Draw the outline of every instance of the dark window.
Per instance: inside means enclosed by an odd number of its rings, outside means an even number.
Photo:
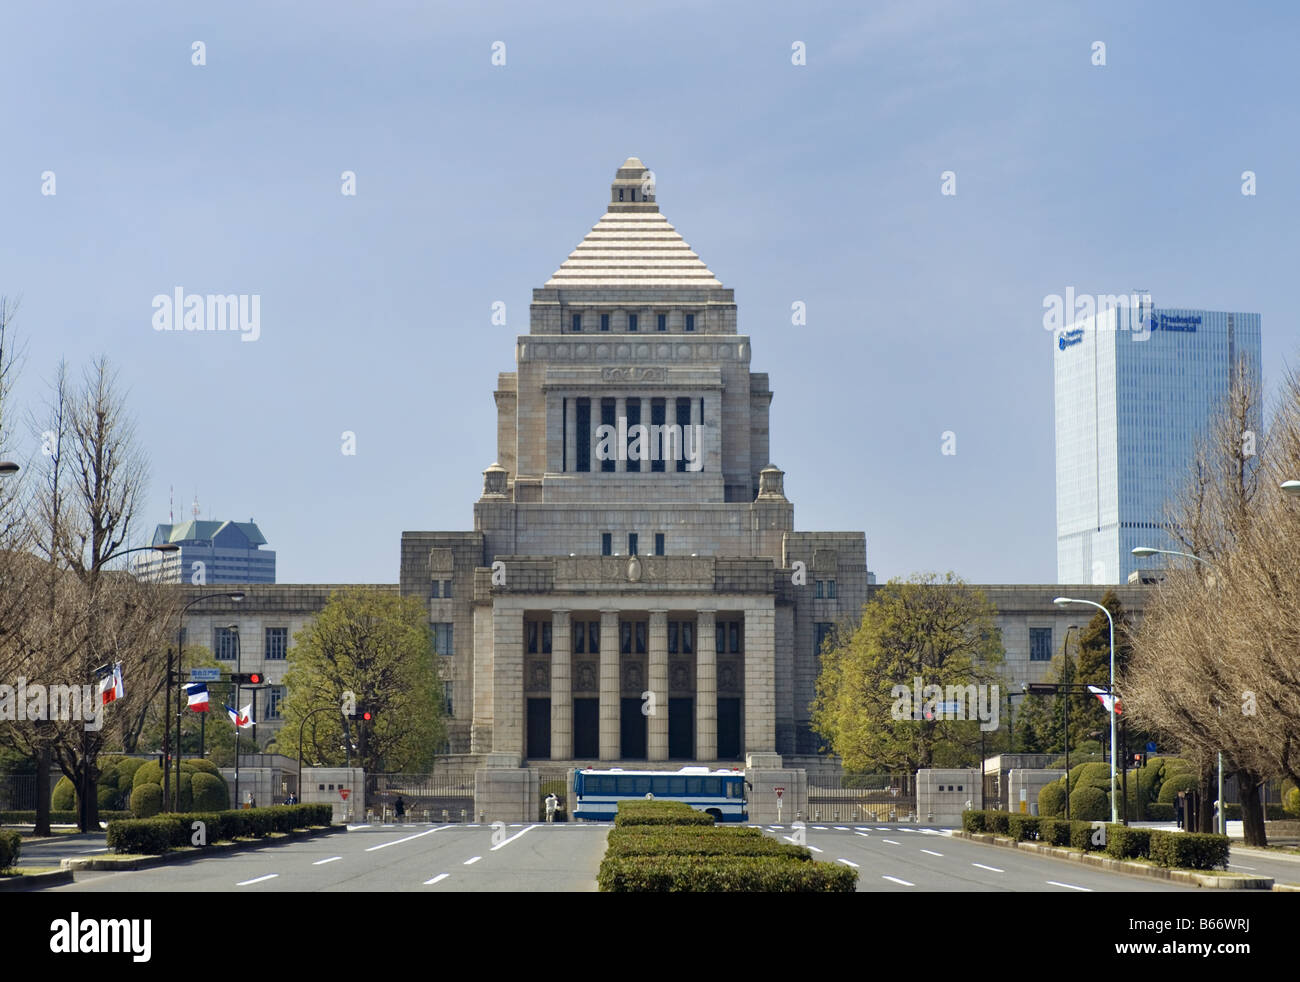
[[[601,555],[608,556],[612,554],[612,533],[601,533]]]
[[[609,331],[609,314],[600,314],[600,329],[603,333]]]
[[[281,710],[282,704],[287,694],[287,689],[283,686],[272,686],[268,691],[267,719],[278,719],[282,718],[282,714]]]
[[[637,555],[638,539],[638,533],[628,533],[628,555],[631,556]]]
[[[729,622],[728,628],[729,632],[730,652],[737,653],[740,651],[740,643],[739,639],[740,635],[738,622]]]
[[[581,654],[585,652],[585,622],[577,621],[572,623],[572,649],[573,653]]]
[[[631,433],[633,427],[641,424],[641,398],[627,398],[626,403],[626,416],[628,433]],[[642,460],[633,460],[629,453],[629,458],[626,462],[626,472],[640,472],[642,468]],[[640,452],[643,457],[649,454],[649,436],[647,432],[645,438],[641,440]],[[629,446],[634,442],[629,438]]]
[[[444,693],[445,715],[449,717],[454,716],[453,705],[453,689],[454,683],[447,680],[444,684]]]
[[[1031,627],[1029,631],[1030,647],[1030,661],[1050,661],[1052,657],[1052,628],[1035,628]]]
[[[682,437],[680,451],[677,455],[676,466],[677,472],[685,473],[687,469],[686,446],[687,434],[691,432],[688,428],[691,421],[691,407],[689,398],[676,398],[676,422],[681,429]]]
[[[715,625],[716,638],[715,653],[725,653],[725,646],[726,624],[718,621]]]
[[[818,579],[815,583],[815,591],[814,598],[821,599],[824,597],[824,581]]]
[[[238,645],[238,630],[227,627],[219,627],[214,629],[214,649],[215,657],[220,660],[236,660]]]
[[[695,329],[695,315],[691,313],[685,314],[685,332],[693,332]]]
[[[619,202],[624,201],[624,189],[619,187],[618,192],[618,198]]]
[[[546,621],[541,624],[542,630],[542,653],[549,654],[552,652],[552,633],[553,623],[550,621]]]
[[[665,472],[665,466],[664,456],[667,449],[664,444],[662,428],[665,422],[666,402],[664,398],[651,398],[650,403],[650,414],[651,426],[660,426],[660,442],[654,453],[650,465],[651,472]]]
[[[631,622],[621,621],[619,629],[620,631],[620,654],[631,654],[632,636],[632,627]]]
[[[612,398],[605,398],[600,401],[601,417],[601,425],[617,428],[617,421],[615,417],[616,407],[616,401]],[[616,468],[616,460],[612,458],[600,460],[600,468],[602,472],[614,472]]]
[[[646,647],[647,625],[642,620],[635,623],[635,639],[636,645],[635,654],[643,654],[646,652]]]
[[[599,622],[588,622],[589,653],[595,654],[599,653],[600,637],[600,627]],[[583,756],[595,756],[595,754],[591,754]]]
[[[528,621],[526,624],[526,648],[528,653],[533,654],[537,654],[538,624],[534,621]]]
[[[836,581],[832,579],[827,581],[827,598],[832,599],[836,599]]]
[[[592,432],[591,423],[591,399],[580,397],[577,401],[575,425],[577,434],[587,434]],[[576,466],[577,472],[590,472],[591,464],[592,444],[586,440],[578,439],[576,443],[577,457]]]
[[[440,599],[440,581],[433,579],[431,589],[431,599]]]
[[[666,314],[661,313],[657,315],[657,330],[661,332],[666,331]]]
[[[442,591],[444,599],[451,599],[453,595],[452,589],[453,581],[449,579],[443,581],[443,589]]]
[[[661,556],[665,555],[665,535],[662,533],[656,533],[655,536],[654,555]]]
[[[638,314],[628,314],[628,332],[638,332]]]
[[[573,332],[582,332],[582,314],[572,314],[571,323]]]
[[[819,655],[822,649],[822,645],[825,639],[831,632],[833,628],[833,624],[826,622],[818,622],[814,624],[814,656]]]
[[[270,660],[284,660],[287,656],[288,628],[265,628],[265,659]]]
[[[454,650],[453,643],[453,623],[449,622],[433,623],[434,643],[436,652],[441,655],[448,656],[452,655]]]
[[[667,650],[669,654],[678,654],[678,648],[679,622],[669,621],[667,627]]]

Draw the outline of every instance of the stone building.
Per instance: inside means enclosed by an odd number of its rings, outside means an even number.
[[[766,766],[778,766],[776,755],[813,754],[817,747],[808,723],[820,638],[839,617],[861,611],[868,585],[864,532],[797,532],[780,470],[769,462],[768,416],[772,395],[767,374],[751,371],[751,339],[739,330],[735,299],[660,212],[649,170],[631,157],[617,170],[604,215],[545,284],[533,292],[529,332],[516,340],[516,371],[500,373],[494,395],[498,412],[496,461],[486,469],[472,532],[404,532],[402,540],[400,592],[426,599],[452,695],[451,748],[505,767],[535,762],[732,762],[760,755]]]

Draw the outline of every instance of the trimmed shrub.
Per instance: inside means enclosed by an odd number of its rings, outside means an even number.
[[[1094,827],[1097,823],[1071,820],[1070,824],[1070,847],[1087,851],[1099,851],[1105,849],[1105,835],[1103,826]]]
[[[1071,823],[1063,820],[1050,818],[1040,818],[1039,823],[1038,837],[1039,841],[1045,844],[1058,847],[1070,846],[1071,837]]]
[[[1203,833],[1191,833],[1150,830],[1149,859],[1162,866],[1201,870],[1209,870],[1221,867],[1226,869],[1229,857],[1229,840],[1227,836]]]
[[[135,770],[133,777],[133,788],[148,783],[155,783],[161,786],[162,780],[162,770],[158,762],[154,760],[148,760]]]
[[[730,856],[734,857],[769,856],[811,862],[812,852],[803,846],[782,843],[765,836],[758,837],[721,835],[699,836],[692,831],[681,834],[666,833],[658,836],[632,836],[610,841],[605,856],[609,858],[652,855],[673,856],[683,855],[696,856]]]
[[[76,790],[71,780],[65,776],[59,779],[54,788],[51,797],[51,811],[70,811],[75,812],[77,809]]]
[[[1285,797],[1284,809],[1287,814],[1291,816],[1300,816],[1300,788],[1292,788]]]
[[[182,759],[182,768],[188,767],[197,772],[204,772],[219,777],[221,776],[219,768],[209,760],[201,758]]]
[[[170,815],[109,823],[106,840],[108,847],[119,853],[128,853],[150,855],[159,855],[171,849],[189,844],[189,826],[177,816]]]
[[[988,831],[986,820],[987,812],[980,810],[967,810],[962,812],[962,824],[963,830],[969,833],[983,833]]]
[[[6,811],[0,812],[0,825],[31,825],[35,823],[36,814],[34,810],[24,811]],[[60,811],[50,810],[50,824],[60,825],[77,824],[79,817],[75,811]],[[100,821],[105,822],[128,819],[133,817],[129,811],[104,811],[99,814]]]
[[[1157,803],[1153,802],[1146,805],[1145,811],[1147,820],[1154,821],[1175,821],[1175,811],[1173,803]]]
[[[855,892],[859,872],[844,865],[819,862],[802,862],[776,857],[634,856],[603,859],[596,879],[601,892]]]
[[[1039,816],[1046,818],[1055,818],[1063,815],[1066,802],[1066,794],[1064,780],[1062,779],[1045,785],[1040,791],[1038,797]]]
[[[1189,772],[1180,772],[1166,778],[1162,783],[1157,798],[1157,803],[1173,805],[1178,791],[1191,792],[1197,790],[1199,785],[1196,775]]]
[[[1289,817],[1281,803],[1270,803],[1265,806],[1265,819],[1271,821],[1283,820]],[[1225,807],[1225,819],[1234,821],[1242,819],[1242,811],[1240,803],[1227,803]]]
[[[616,827],[627,825],[714,825],[714,817],[695,809],[683,802],[656,800],[643,800],[641,801],[623,801],[619,802],[615,823]]]
[[[192,776],[192,807],[194,811],[220,811],[229,808],[229,800],[227,786],[220,776],[201,771]]]
[[[991,832],[997,835],[1001,835],[1005,836],[1010,834],[1009,821],[1010,816],[1007,812],[996,810],[990,810],[985,813],[985,822],[987,831]]]
[[[149,783],[137,784],[131,794],[131,810],[134,816],[139,819],[147,819],[160,813],[162,809],[162,789],[160,785]]]
[[[1143,858],[1149,855],[1151,830],[1118,824],[1107,824],[1106,829],[1106,854],[1118,859]]]
[[[118,852],[142,853],[151,855],[192,845],[193,821],[204,821],[207,825],[207,843],[266,835],[278,824],[282,831],[331,824],[332,808],[331,804],[301,804],[294,806],[275,806],[271,808],[161,815],[151,818],[121,820],[109,823],[108,846]]]
[[[1017,841],[1037,841],[1039,834],[1040,818],[1011,812],[1008,816],[1008,831],[1011,837]]]
[[[639,837],[651,837],[678,833],[686,829],[666,828],[660,825],[625,825],[611,830],[608,835],[608,842],[612,843],[624,839]],[[702,838],[724,836],[747,838],[764,837],[760,829],[743,826],[689,826],[690,835]]]
[[[1070,794],[1070,814],[1071,820],[1085,821],[1098,821],[1108,819],[1110,815],[1110,809],[1106,793],[1095,787],[1085,785],[1077,788]]]
[[[21,849],[21,836],[15,831],[0,830],[0,873],[7,871],[17,863]]]

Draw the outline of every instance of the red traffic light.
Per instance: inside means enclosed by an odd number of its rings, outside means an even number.
[[[361,716],[364,721],[371,721],[372,715],[370,711],[367,710],[362,712]]]
[[[259,673],[250,673],[249,677],[250,683],[255,685],[260,684],[263,680],[263,676]]]

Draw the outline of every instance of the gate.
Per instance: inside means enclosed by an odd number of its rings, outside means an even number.
[[[376,819],[389,821],[394,820],[398,798],[402,800],[406,820],[435,823],[456,823],[474,821],[474,783],[472,778],[464,779],[403,774],[367,775],[365,809]]]
[[[810,777],[808,789],[808,812],[805,821],[854,823],[875,822],[910,822],[915,820],[916,806],[915,775],[845,775],[836,786],[816,785],[817,777]]]

